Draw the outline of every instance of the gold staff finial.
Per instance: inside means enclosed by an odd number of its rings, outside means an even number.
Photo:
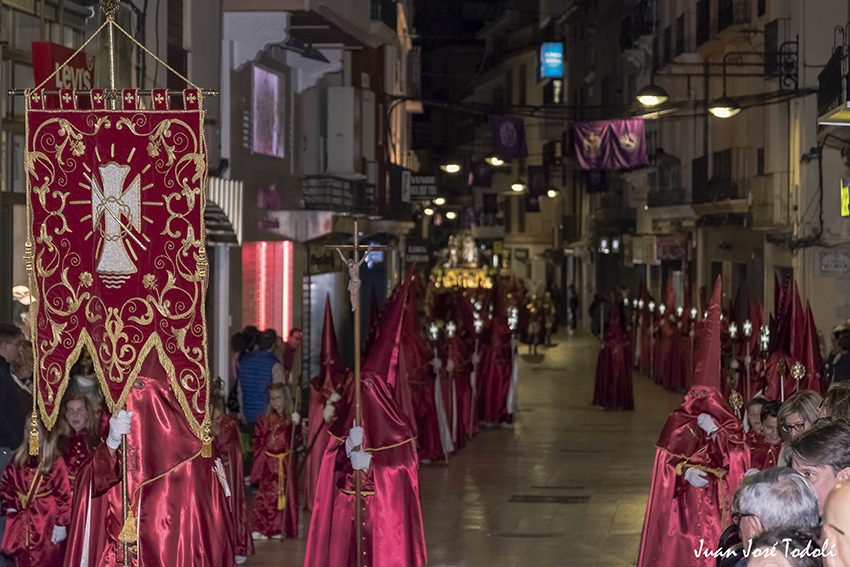
[[[791,371],[792,377],[798,382],[805,377],[806,370],[803,364],[798,361],[792,366]]]
[[[117,12],[120,2],[120,0],[100,0],[100,5],[103,12],[107,20],[115,20],[115,16]]]

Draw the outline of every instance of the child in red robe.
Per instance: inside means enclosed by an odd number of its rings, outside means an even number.
[[[101,441],[98,431],[98,420],[91,402],[84,394],[75,392],[66,395],[64,402],[64,410],[60,412],[59,439],[59,447],[62,458],[66,467],[70,485],[73,490],[77,472],[81,464],[93,451]]]
[[[1,547],[4,554],[14,556],[17,567],[60,567],[63,561],[71,508],[71,491],[64,461],[59,457],[56,435],[48,436],[39,422],[39,456],[29,456],[29,426],[28,422],[23,444],[14,452],[11,462],[0,479],[0,502],[7,519]]]
[[[298,514],[297,491],[292,463],[292,450],[301,444],[300,427],[295,430],[295,443],[293,444],[293,427],[299,425],[301,416],[296,412],[289,413],[286,402],[288,395],[285,384],[275,383],[270,386],[269,393],[270,404],[266,412],[257,420],[253,442],[254,461],[251,476],[252,483],[259,483],[252,512],[251,521],[253,539],[281,538],[282,531],[289,538],[296,538],[298,534]]]
[[[217,380],[219,388],[210,397],[210,404],[212,415],[212,425],[211,429],[214,436],[214,443],[222,462],[227,481],[232,493],[230,509],[233,520],[233,530],[234,550],[237,565],[244,564],[248,556],[252,556],[255,552],[250,530],[246,499],[242,455],[238,423],[225,414],[225,400],[221,390],[221,381]]]

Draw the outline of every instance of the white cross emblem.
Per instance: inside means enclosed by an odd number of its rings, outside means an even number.
[[[140,178],[138,174],[126,190],[121,192],[130,169],[129,165],[120,165],[112,162],[99,167],[101,177],[104,187],[102,191],[96,180],[90,178],[92,194],[92,218],[93,226],[96,230],[101,216],[105,216],[104,228],[102,231],[103,245],[99,261],[96,269],[98,273],[115,275],[136,273],[137,269],[127,253],[124,243],[124,238],[129,232],[128,225],[141,231],[141,185]],[[126,225],[119,220],[123,216],[127,221]]]

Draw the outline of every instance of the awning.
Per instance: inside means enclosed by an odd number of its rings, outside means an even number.
[[[205,221],[207,241],[207,245],[230,246],[240,246],[242,242],[242,214],[243,182],[211,177],[208,179],[207,202],[205,213]]]

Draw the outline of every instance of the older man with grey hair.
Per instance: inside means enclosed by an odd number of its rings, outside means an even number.
[[[729,527],[721,537],[720,546],[723,550],[717,557],[717,565],[725,567],[747,565],[742,550],[749,549],[752,539],[767,530],[778,528],[812,528],[817,526],[820,521],[817,495],[811,483],[794,469],[787,467],[773,467],[744,478],[734,497],[732,505],[732,519],[734,525]],[[740,540],[736,533],[740,533]]]

